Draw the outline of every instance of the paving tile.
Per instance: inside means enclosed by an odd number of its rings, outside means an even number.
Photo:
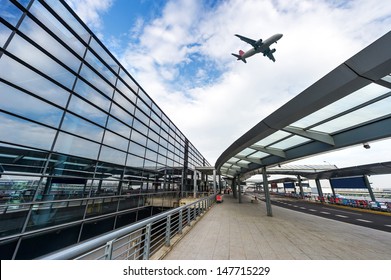
[[[273,217],[267,217],[265,202],[255,204],[250,202],[251,197],[243,196],[243,203],[239,203],[231,196],[226,195],[223,203],[214,205],[171,250],[163,259],[172,260],[210,259],[219,260],[233,259],[242,260],[248,259],[255,260],[259,259],[274,260],[335,260],[342,259],[346,260],[365,259],[391,259],[391,233],[371,229],[345,223],[273,206]]]

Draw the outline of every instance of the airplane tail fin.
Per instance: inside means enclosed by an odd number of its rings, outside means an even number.
[[[245,59],[243,58],[242,57],[245,52],[241,50],[240,49],[239,54],[235,54],[233,53],[231,54],[237,58],[237,60],[241,60],[245,63],[247,63]]]

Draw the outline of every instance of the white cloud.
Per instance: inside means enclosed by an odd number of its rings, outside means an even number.
[[[363,48],[387,32],[391,22],[391,6],[385,1],[369,0],[347,1],[320,1],[308,0],[280,1],[232,0],[219,2],[214,6],[208,6],[207,1],[185,0],[169,0],[157,18],[148,21],[140,16],[133,26],[127,27],[132,38],[125,51],[121,52],[116,40],[105,34],[105,39],[110,41],[123,64],[147,92],[194,145],[207,159],[213,165],[220,154],[239,137],[261,120]],[[242,49],[247,50],[249,46],[234,36],[236,33],[256,39],[268,37],[276,33],[284,33],[283,38],[274,46],[277,50],[275,54],[276,64],[259,54],[249,59],[247,64],[235,60],[231,53]],[[68,1],[71,5],[84,20],[98,30],[102,30],[102,22],[99,15],[109,9],[113,1]],[[327,161],[332,162],[338,156],[334,154]],[[313,160],[322,160],[321,156]]]
[[[106,12],[111,6],[114,0],[66,0],[67,3],[76,13],[83,21],[85,23],[96,32],[99,32],[102,27],[101,13]]]
[[[247,130],[371,42],[388,31],[391,9],[384,1],[350,1],[343,5],[336,2],[324,1],[245,1],[238,0],[223,1],[215,9],[205,10],[200,1],[173,1],[168,2],[161,16],[149,23],[143,22],[143,29],[139,23],[136,28],[140,34],[140,45],[131,44],[122,58],[123,62],[148,93],[189,139],[212,164],[223,151]],[[249,58],[247,65],[235,60],[229,53],[250,47],[232,35],[236,33],[257,39],[265,39],[275,33],[283,33],[284,37],[276,45],[276,64],[259,55]],[[178,87],[182,73],[180,69],[183,65],[192,61],[191,55],[196,53],[208,61],[214,62],[204,65],[213,65],[217,71],[221,71],[221,77],[209,84],[207,80],[201,86],[196,79],[214,72],[212,68],[196,69],[194,77],[189,78],[194,84],[185,83]]]

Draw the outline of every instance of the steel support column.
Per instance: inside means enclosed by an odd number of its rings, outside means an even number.
[[[320,180],[319,179],[315,179],[316,184],[317,188],[317,189],[321,203],[324,203],[324,197],[323,192],[321,186]]]
[[[266,167],[264,167],[262,168],[263,178],[263,182],[265,197],[267,213],[267,216],[272,216],[272,210],[271,206],[270,195],[269,191],[267,175],[266,171]]]
[[[366,185],[372,201],[376,201],[376,199],[370,184],[367,176],[366,175],[362,176],[364,177],[364,180]]]

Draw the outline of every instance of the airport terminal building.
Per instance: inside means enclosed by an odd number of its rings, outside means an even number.
[[[4,9],[7,16],[0,18],[0,221],[0,259],[30,259],[46,253],[90,238],[152,215],[173,206],[178,197],[183,197],[197,185],[198,190],[207,192],[209,188],[207,176],[194,177],[196,167],[210,167],[209,163],[99,40],[63,1],[24,0],[6,2]]]

